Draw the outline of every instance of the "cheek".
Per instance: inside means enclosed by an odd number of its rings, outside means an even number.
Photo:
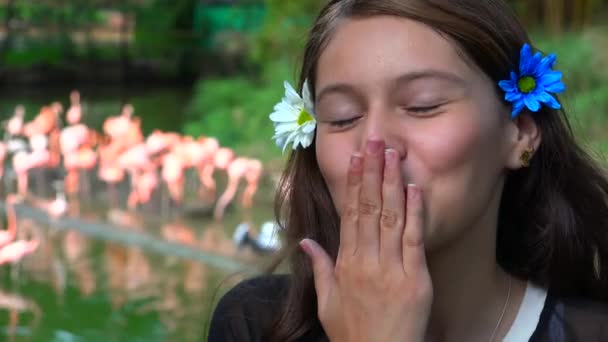
[[[504,166],[501,159],[504,155],[504,135],[505,131],[503,123],[496,111],[496,107],[493,102],[484,103],[467,101],[452,107],[449,113],[422,123],[412,131],[410,142],[410,150],[417,160],[419,167],[424,169],[428,176],[435,178],[442,176],[448,176],[473,177],[477,177],[487,173],[493,173]]]
[[[485,121],[474,115],[463,116],[458,120],[445,120],[445,122],[436,122],[426,130],[419,130],[420,134],[413,135],[411,142],[412,172],[415,180],[422,184],[428,196],[425,201],[428,209],[429,239],[430,245],[434,245],[457,234],[464,227],[470,226],[488,207],[496,190],[496,185],[502,169],[500,148],[501,134],[500,127],[490,120]]]
[[[343,202],[346,188],[346,177],[350,160],[350,156],[355,152],[355,144],[350,142],[348,139],[317,135],[316,142],[316,154],[319,167],[333,200],[334,205],[339,212]]]
[[[421,133],[413,137],[412,139],[410,152],[418,158],[426,170],[432,174],[441,174],[451,170],[470,161],[475,151],[483,141],[478,123],[474,122],[465,122],[461,120],[458,122],[449,122],[447,119],[445,123],[436,124],[430,130],[422,129],[417,131]]]

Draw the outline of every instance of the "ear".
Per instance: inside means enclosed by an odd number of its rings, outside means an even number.
[[[521,158],[525,151],[532,149],[533,151],[530,161],[534,158],[534,155],[541,143],[541,132],[536,122],[532,117],[531,113],[526,111],[522,113],[511,122],[512,128],[509,138],[510,142],[510,147],[507,159],[507,163],[506,167],[513,170],[520,169],[523,165]]]

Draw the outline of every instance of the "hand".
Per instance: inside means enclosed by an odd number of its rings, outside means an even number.
[[[407,203],[397,152],[393,150],[384,151],[384,143],[380,141],[369,141],[364,158],[359,153],[352,156],[347,178],[346,202],[341,213],[340,234],[340,247],[335,265],[326,252],[313,240],[303,239],[300,246],[312,260],[315,285],[318,301],[318,316],[325,331],[332,342],[382,342],[387,341],[420,342],[424,341],[433,295],[432,284],[426,263],[424,244],[422,192],[419,187],[412,185],[407,186]]]

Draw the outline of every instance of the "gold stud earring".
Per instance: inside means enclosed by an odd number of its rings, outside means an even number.
[[[532,148],[527,148],[522,154],[520,158],[521,162],[523,167],[529,167],[531,158],[532,158],[534,151],[534,149]]]

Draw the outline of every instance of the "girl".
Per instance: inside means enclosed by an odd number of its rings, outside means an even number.
[[[278,218],[284,225],[288,243],[302,248],[291,256],[291,275],[259,277],[236,286],[219,303],[211,324],[209,341],[539,341],[608,341],[608,308],[608,276],[604,266],[608,264],[608,183],[602,171],[576,143],[556,95],[565,89],[560,72],[553,69],[557,56],[536,54],[524,29],[503,0],[335,0],[328,3],[314,24],[306,47],[300,81],[301,96],[288,86],[285,98],[272,115],[279,144],[293,147],[277,198]]]

